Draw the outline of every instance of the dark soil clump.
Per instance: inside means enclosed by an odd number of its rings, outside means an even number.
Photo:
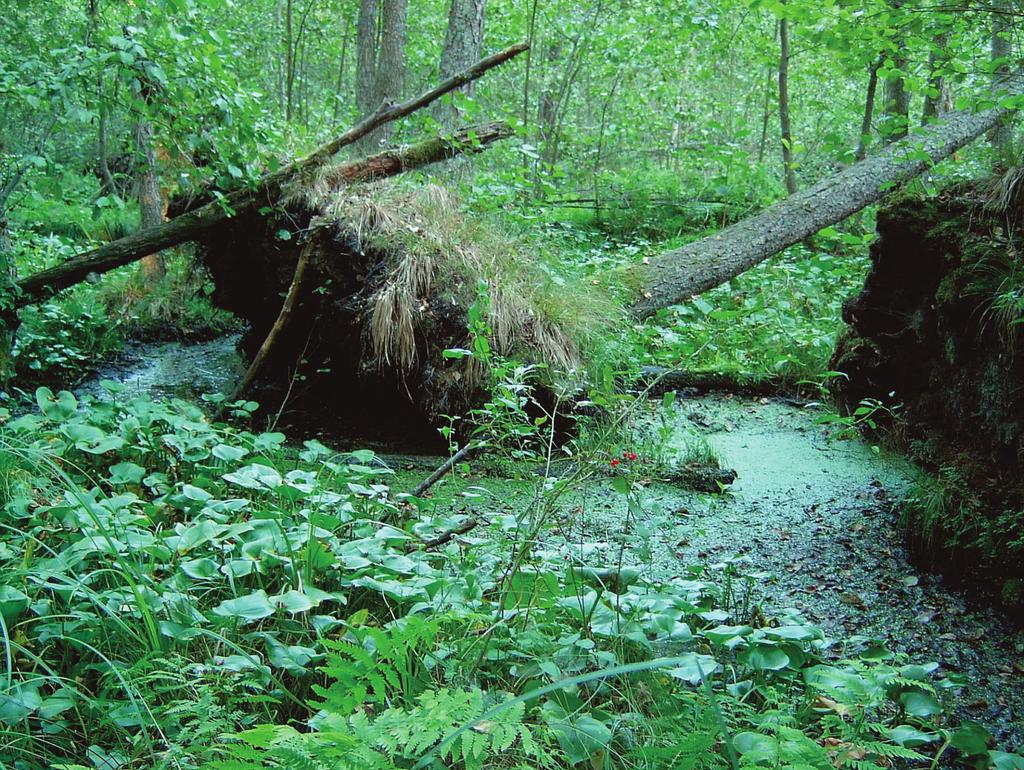
[[[1012,594],[1013,580],[1024,576],[1024,362],[1021,325],[1013,299],[1024,285],[1024,269],[1018,252],[1018,207],[993,209],[982,192],[960,190],[929,200],[903,199],[878,213],[878,239],[871,249],[872,268],[862,292],[845,305],[843,315],[848,327],[839,342],[830,368],[846,375],[835,380],[835,393],[851,414],[859,405],[882,406],[875,415],[890,415],[889,426],[919,464],[930,472],[913,488],[902,513],[915,551],[926,564],[962,578],[997,575]]]

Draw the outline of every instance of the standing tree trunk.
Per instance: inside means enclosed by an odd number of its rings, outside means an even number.
[[[886,142],[890,143],[908,136],[910,94],[906,91],[903,70],[907,65],[907,60],[901,53],[893,57],[893,65],[899,73],[888,78],[885,83],[885,103],[884,110],[886,117],[885,127],[884,131]]]
[[[884,113],[886,117],[882,130],[886,143],[891,143],[907,136],[909,128],[909,112],[910,96],[905,85],[905,72],[908,66],[908,59],[903,46],[903,40],[899,39],[894,42],[894,51],[889,56],[893,71],[886,75],[884,94]],[[895,15],[899,16],[906,0],[889,0],[890,7]],[[903,23],[897,19],[899,25]]]
[[[378,0],[360,0],[357,28],[356,95],[356,102],[360,120],[372,114],[381,105],[376,101],[375,88],[377,65],[377,46],[380,9]],[[360,140],[356,147],[357,152],[367,152],[371,143],[369,137]]]
[[[899,28],[903,23],[899,17],[906,0],[888,0],[888,4],[896,19],[895,25],[901,37],[893,42],[893,52],[889,54],[892,72],[887,73],[884,91],[884,108],[885,120],[882,126],[882,133],[887,144],[908,136],[909,127],[909,112],[910,96],[906,89],[905,74],[908,64],[908,59],[903,45],[902,34]]]
[[[295,71],[295,48],[293,30],[293,0],[286,0],[285,9],[285,37],[284,41],[285,51],[285,118],[287,122],[291,121],[293,113],[293,106]]]
[[[164,220],[164,208],[152,127],[146,116],[141,114],[134,127],[135,160],[137,171],[135,178],[137,197],[140,209],[140,228],[144,230],[162,224]],[[164,277],[166,270],[163,254],[154,253],[143,258],[140,264],[140,273],[145,286],[152,286]],[[145,76],[144,71],[140,66],[137,77],[137,94],[146,108],[153,104],[156,96],[154,84]],[[138,21],[139,27],[145,24],[145,17],[140,15]]]
[[[405,48],[407,32],[407,14],[408,0],[382,0],[380,52],[375,81],[375,100],[377,104],[393,104],[400,101],[403,94],[405,74]],[[386,124],[370,140],[379,146],[385,144],[390,140],[392,125]]]
[[[794,168],[793,145],[789,107],[788,77],[789,69],[789,57],[788,20],[783,16],[779,21],[780,56],[778,79],[779,92],[778,97],[785,184],[788,194],[792,195],[798,191]]]
[[[521,121],[524,127],[529,127],[529,113],[533,50],[535,41],[537,11],[540,0],[532,0],[528,24],[527,44],[530,46],[526,55]],[[522,156],[523,169],[528,171],[531,160],[528,154],[524,152]]]
[[[992,81],[992,91],[998,93],[1000,84],[1009,72],[1009,58],[1012,52],[1010,38],[1012,5],[1008,2],[1001,2],[992,14],[990,52],[993,66]],[[989,135],[989,141],[999,156],[1006,155],[1012,136],[1012,128],[1008,119],[999,122]],[[1003,157],[997,157],[996,165],[1003,165],[1007,162]]]
[[[272,55],[274,61],[276,94],[280,114],[284,114],[286,110],[285,85],[286,77],[284,63],[287,53],[283,56],[279,47],[282,40],[281,33],[282,21],[282,0],[275,0],[274,7],[272,40],[274,41]]]
[[[942,33],[934,38],[929,54],[928,69],[928,85],[924,100],[922,112],[922,124],[926,124],[940,117],[944,105],[946,101],[946,84],[943,69],[948,58],[948,34]]]
[[[134,130],[136,158],[139,171],[136,178],[137,196],[140,209],[140,226],[142,230],[162,224],[164,220],[164,211],[151,125],[144,119],[137,123]],[[163,278],[166,270],[163,254],[156,253],[144,257],[140,263],[140,272],[145,284],[151,286]]]
[[[440,77],[444,79],[463,69],[479,59],[482,46],[485,15],[487,0],[451,0],[447,31],[440,61]],[[449,100],[441,100],[435,104],[434,116],[442,126],[449,129],[454,128],[460,117],[458,110]],[[460,91],[468,95],[472,95],[472,83]]]
[[[102,179],[101,194],[119,195],[116,183],[110,169],[108,159],[106,123],[107,123],[107,105],[101,101],[99,109],[97,136],[97,164]],[[100,98],[102,101],[102,82],[100,88]]]
[[[339,60],[339,65],[338,74],[333,111],[332,123],[337,124],[341,106],[345,98],[345,74],[348,43],[350,35],[351,19],[350,14],[346,12],[343,16],[342,32],[342,42]]]
[[[764,93],[764,99],[760,139],[758,145],[758,152],[757,161],[759,165],[763,161],[767,144],[769,126],[771,119],[773,82],[775,78],[772,66],[766,66],[766,77]]]
[[[859,162],[865,159],[870,138],[878,79],[878,72],[883,62],[883,58],[879,57],[870,68],[864,108],[857,148],[855,152],[855,161]]]

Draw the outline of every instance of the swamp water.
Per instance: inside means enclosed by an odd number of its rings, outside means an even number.
[[[155,399],[183,398],[195,399],[205,394],[228,393],[245,372],[245,364],[236,347],[241,335],[228,335],[200,343],[168,342],[147,343],[129,342],[115,360],[103,365],[75,391],[78,396],[91,396],[102,399],[111,397],[99,383],[112,380],[122,386],[124,397],[147,395]]]
[[[837,440],[815,421],[821,411],[786,400],[708,394],[679,399],[666,418],[652,402],[637,431],[637,443],[651,446],[661,427],[669,447],[682,455],[695,439],[705,442],[739,477],[724,495],[701,494],[659,481],[638,488],[633,508],[612,485],[611,473],[582,485],[562,498],[540,547],[565,559],[597,567],[633,566],[646,577],[664,580],[730,561],[752,576],[752,597],[770,615],[791,606],[836,638],[858,635],[883,641],[889,648],[962,674],[970,685],[956,697],[958,718],[980,721],[995,735],[1001,747],[1024,746],[1024,634],[999,610],[975,606],[962,594],[943,585],[940,578],[914,570],[902,539],[897,503],[909,485],[913,469],[900,457],[877,451],[861,439]],[[204,393],[229,391],[245,369],[233,336],[196,344],[168,343],[129,346],[118,361],[100,369],[77,393],[109,398],[99,381],[111,379],[125,387],[127,395],[196,398]],[[520,514],[530,506],[541,480],[532,473],[524,480],[488,475],[446,479],[433,490],[437,504],[496,513]],[[396,470],[395,489],[410,489],[445,458],[394,454],[410,447],[373,447]],[[351,438],[329,442],[337,445],[368,444]]]

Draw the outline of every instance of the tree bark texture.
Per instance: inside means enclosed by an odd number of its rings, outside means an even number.
[[[157,164],[152,128],[148,121],[140,120],[134,127],[135,148],[138,171],[136,178],[137,198],[140,210],[140,228],[144,230],[161,225],[164,221],[164,209]],[[140,265],[140,272],[144,283],[150,287],[164,277],[166,269],[164,259],[160,253],[151,253],[142,258]]]
[[[794,168],[793,143],[789,107],[788,77],[790,50],[789,52],[788,20],[784,17],[779,20],[780,60],[778,78],[779,91],[778,95],[784,177],[787,192],[791,195],[797,192],[797,186]]]
[[[451,0],[447,31],[440,61],[440,77],[446,78],[468,66],[479,58],[482,48],[485,13],[487,0]],[[434,116],[445,128],[452,128],[458,123],[459,113],[455,106],[443,99],[435,105]],[[474,87],[470,84],[460,91],[470,96]]]
[[[351,23],[351,15],[347,12],[342,15],[340,26],[342,30],[342,38],[341,49],[339,57],[339,64],[337,84],[335,90],[335,97],[334,101],[332,122],[337,123],[341,106],[345,99],[345,74]]]
[[[408,0],[382,0],[381,19],[380,48],[375,80],[375,101],[377,105],[398,103],[403,95],[405,76],[405,47],[407,35],[407,20]],[[391,138],[391,124],[385,124],[377,131],[370,135],[369,141],[376,146],[386,144]]]
[[[140,228],[144,230],[158,226],[164,222],[164,210],[153,130],[147,116],[144,112],[138,118],[133,128],[135,174],[134,178],[136,195],[140,210]],[[140,266],[140,273],[145,286],[152,286],[162,279],[166,270],[163,256],[156,252],[143,256]],[[139,67],[134,90],[148,110],[158,96],[157,87],[146,74],[144,67]],[[146,16],[140,12],[135,22],[141,27],[146,24]]]
[[[356,101],[360,116],[371,115],[380,104],[375,102],[375,84],[379,7],[378,0],[360,0],[357,28],[356,96]]]
[[[876,155],[839,172],[751,217],[726,228],[714,235],[651,259],[650,265],[638,268],[642,298],[632,306],[633,315],[643,318],[652,315],[657,309],[676,304],[721,284],[742,273],[780,251],[849,216],[883,197],[888,190],[925,172],[933,165],[988,131],[1009,113],[1008,109],[997,107],[977,113],[967,110],[952,112],[942,121],[922,130],[919,134],[890,145]],[[1024,92],[1024,75],[1007,80],[1005,87],[1011,94]]]
[[[117,185],[111,172],[108,159],[106,122],[107,118],[107,110],[105,105],[101,105],[99,110],[97,136],[97,165],[102,181],[101,194],[118,195]]]

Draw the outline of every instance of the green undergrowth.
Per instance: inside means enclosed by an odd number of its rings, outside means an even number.
[[[228,313],[215,307],[211,300],[213,287],[205,272],[185,253],[172,252],[166,260],[166,275],[153,285],[145,285],[135,265],[110,272],[99,283],[85,282],[42,304],[25,307],[19,313],[19,323],[14,350],[16,385],[26,389],[40,384],[54,386],[75,384],[95,370],[96,366],[119,352],[125,340],[181,339],[194,340],[208,339],[236,330],[240,323]],[[54,266],[97,244],[81,234],[41,234],[23,223],[13,227],[14,256],[20,277]]]
[[[120,350],[123,339],[123,331],[118,320],[107,317],[107,308],[97,295],[95,286],[85,283],[61,294],[59,298],[41,304],[26,307],[19,311],[19,325],[13,351],[18,385],[28,387],[42,383],[56,385],[76,382],[96,364]],[[55,265],[73,256],[87,242],[80,239],[53,234],[42,235],[20,225],[12,227],[11,240],[19,276],[24,276]]]
[[[41,236],[56,236],[74,241],[100,241],[115,240],[138,229],[139,215],[137,204],[133,201],[125,201],[114,195],[101,195],[99,183],[94,176],[64,171],[32,178],[26,193],[18,198],[11,217],[13,226]]]
[[[628,171],[604,171],[587,187],[579,186],[575,192],[556,195],[546,202],[547,218],[553,221],[569,222],[578,228],[595,230],[621,240],[646,239],[660,241],[723,227],[754,212],[778,194],[777,180],[768,177],[760,170],[733,160],[729,167],[710,173],[708,165],[686,169],[635,168]]]
[[[98,289],[99,300],[106,308],[108,317],[123,327],[127,335],[135,340],[182,339],[195,341],[210,339],[238,330],[242,324],[232,314],[215,306],[212,301],[214,286],[205,269],[188,254],[176,250],[169,253],[165,262],[165,275],[155,284],[147,285],[138,270],[133,268],[117,271],[106,278]]]
[[[715,372],[765,379],[780,378],[789,382],[819,378],[825,373],[841,326],[841,304],[860,290],[868,269],[866,254],[859,250],[836,255],[823,250],[810,252],[800,244],[728,282],[684,304],[659,311],[651,321],[634,329],[644,363],[688,370]]]
[[[900,507],[903,526],[916,553],[934,568],[942,567],[956,575],[971,577],[984,586],[992,578],[996,579],[992,590],[1009,606],[1021,606],[1024,602],[1024,594],[1021,590],[1021,559],[1024,555],[1024,536],[1022,532],[1024,513],[1019,507],[1017,497],[1004,495],[999,488],[987,489],[967,479],[962,469],[954,465],[944,465],[934,469],[922,469]],[[947,565],[951,554],[957,554],[955,567]]]
[[[841,324],[841,303],[861,290],[868,270],[867,246],[873,237],[852,226],[850,233],[828,229],[817,236],[813,250],[799,244],[732,280],[685,303],[658,311],[653,318],[644,323],[622,322],[618,353],[629,358],[631,365],[648,365],[729,375],[741,382],[819,380],[825,375]],[[619,268],[642,265],[664,252],[694,239],[693,235],[660,243],[641,237],[623,240],[562,224],[546,226],[548,246],[564,264],[572,265],[582,278],[602,288],[626,304],[632,299],[621,287]]]
[[[977,767],[1020,767],[1020,757],[990,751],[988,735],[977,725],[951,726],[941,714],[947,693],[965,684],[929,663],[915,664],[863,638],[830,639],[794,610],[761,608],[755,589],[765,579],[734,562],[699,565],[663,583],[616,563],[593,563],[579,546],[541,547],[565,494],[600,478],[635,516],[648,476],[617,444],[631,404],[617,400],[607,422],[590,425],[588,441],[553,450],[551,421],[528,416],[530,390],[498,384],[473,436],[499,455],[535,467],[569,459],[575,467],[561,478],[529,471],[516,483],[523,500],[507,509],[485,494],[416,499],[381,459],[367,450],[340,454],[313,440],[291,448],[282,434],[246,431],[254,403],[231,405],[236,424],[213,421],[194,403],[130,398],[109,382],[111,401],[79,401],[68,392],[37,391],[37,411],[5,422],[0,436],[0,483],[3,530],[0,553],[0,766],[12,768],[421,768],[546,767],[629,768],[889,768],[894,761],[926,768],[958,754]]]

